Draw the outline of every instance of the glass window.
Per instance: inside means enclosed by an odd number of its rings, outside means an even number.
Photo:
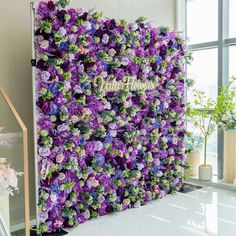
[[[230,3],[229,8],[229,37],[236,37],[236,13],[235,15],[236,9],[236,1],[234,0],[230,0],[229,5]]]
[[[188,78],[193,79],[195,83],[194,85],[194,89],[201,90],[205,92],[207,96],[213,99],[216,99],[217,94],[218,80],[217,74],[218,70],[218,64],[217,53],[218,55],[217,49],[206,49],[208,50],[204,50],[194,51],[192,55],[193,55],[193,60],[191,64],[187,69],[188,73]],[[189,93],[188,91],[187,97],[189,102],[193,103],[193,98],[190,91]]]
[[[217,175],[218,171],[217,166],[218,166],[217,161],[217,128],[211,135],[208,140],[207,143],[207,164],[209,164],[213,166],[213,175]],[[196,136],[201,135],[200,131],[192,124],[190,123],[187,124],[187,129],[189,132],[193,132]],[[204,147],[202,144],[202,148],[200,151],[200,164],[203,164],[204,162]],[[205,120],[205,122],[208,122],[210,120]]]
[[[210,41],[216,41],[218,37],[218,0],[188,0],[187,3],[187,35],[189,39],[189,44],[193,44],[205,42]]]
[[[207,163],[213,166],[213,175],[217,175],[218,173],[218,168],[217,151],[218,151],[217,144],[218,144],[217,137],[217,128],[211,135],[209,139],[208,138],[207,147]],[[204,158],[203,153],[202,151],[201,159],[202,163],[204,162]]]
[[[195,81],[195,84],[193,88],[204,91],[207,97],[214,99],[216,99],[219,85],[227,83],[229,73],[229,77],[236,76],[236,0],[186,0],[186,14],[184,18],[179,17],[186,20],[186,34],[189,39],[189,45],[195,44],[193,54],[193,60],[192,64],[188,66],[187,70],[188,74],[187,76]],[[223,146],[222,140],[222,134],[218,133],[220,136],[219,142],[217,139],[217,131],[212,134],[212,135],[209,141],[207,151],[209,158],[209,163],[213,165],[214,173],[215,175],[217,172],[217,164],[219,167],[220,173],[218,173],[220,178],[224,177],[221,168],[223,164],[221,159],[217,160],[217,146],[220,141],[219,146]],[[223,55],[226,46],[230,53],[224,57],[222,63],[218,64],[218,50],[219,52],[219,56]],[[191,104],[194,109],[193,100],[193,96],[190,90],[187,93],[187,99]],[[222,70],[227,70],[224,75],[218,74],[218,66]],[[224,29],[228,29],[229,35],[224,35]],[[218,29],[219,27],[222,34],[218,39]],[[221,40],[225,38],[230,39],[230,45],[228,44],[229,40]],[[219,43],[224,45],[222,47],[218,48]],[[214,46],[214,48],[206,49],[207,47],[211,47]],[[220,23],[217,19],[223,20]],[[224,17],[218,17],[219,15]]]
[[[236,76],[236,46],[231,46],[229,49],[229,75],[230,77],[235,76]]]

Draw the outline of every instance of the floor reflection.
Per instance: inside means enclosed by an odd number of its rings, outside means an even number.
[[[236,192],[227,191],[210,187],[206,187],[186,194],[178,193],[174,195],[170,195],[160,200],[156,200],[145,206],[136,209],[132,209],[99,218],[85,223],[74,229],[69,230],[69,236],[85,236],[89,235],[98,236],[153,236],[161,235],[166,236],[194,236],[198,235],[209,236],[236,236]]]

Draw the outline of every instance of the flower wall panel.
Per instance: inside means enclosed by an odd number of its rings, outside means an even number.
[[[124,20],[119,20],[104,18],[100,13],[74,9],[63,8],[63,1],[48,1],[38,3],[36,10],[35,31],[36,61],[36,95],[38,144],[39,200],[38,206],[40,223],[39,232],[52,232],[64,227],[71,227],[86,220],[112,212],[140,206],[153,199],[157,199],[181,188],[183,180],[182,168],[184,164],[183,138],[184,134],[184,79],[185,43],[176,32],[167,28],[157,28],[141,18],[133,23],[128,23]],[[155,88],[143,87],[121,86],[115,85],[106,87],[101,91],[102,85],[96,86],[95,81],[98,77],[102,82],[109,82],[113,81],[123,83],[129,78],[133,78],[135,83],[148,84],[155,84]]]

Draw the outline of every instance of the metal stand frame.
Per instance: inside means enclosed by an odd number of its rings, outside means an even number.
[[[38,181],[39,181],[38,174],[38,169],[37,150],[37,123],[36,96],[36,84],[35,67],[36,66],[32,65],[32,84],[33,104],[33,116],[34,136],[34,154],[35,174],[35,190],[36,210],[36,225],[37,229],[39,225],[38,212],[38,188],[39,190]],[[31,23],[31,30],[32,50],[32,60],[36,61],[35,60],[35,44],[34,40],[35,22],[35,11],[34,2],[32,2],[30,3]]]

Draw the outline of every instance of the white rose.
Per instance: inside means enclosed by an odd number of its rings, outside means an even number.
[[[40,47],[43,49],[47,49],[49,46],[49,41],[45,40],[44,40],[40,43]]]

